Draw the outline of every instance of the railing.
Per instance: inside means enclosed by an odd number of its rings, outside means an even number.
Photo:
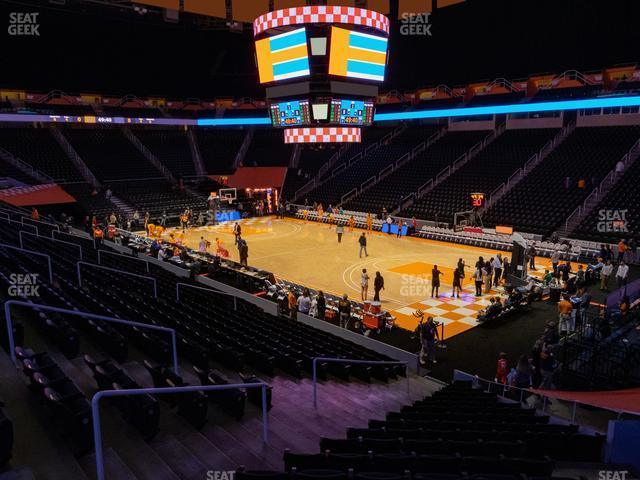
[[[176,284],[176,302],[180,304],[180,287],[184,287],[196,289],[226,296],[229,296],[233,298],[234,306],[234,310],[237,310],[237,296],[221,291],[210,288],[202,287],[184,283],[180,282]]]
[[[36,237],[36,238],[55,242],[73,246],[78,248],[79,252],[79,256],[80,260],[83,260],[83,251],[82,246],[74,243],[68,242],[62,240],[41,236],[32,234],[28,232],[21,231],[19,233],[20,248],[24,248],[23,235],[28,235]]]
[[[369,185],[375,183],[376,183],[378,177],[375,175],[366,180],[360,185],[359,189],[360,193]]]
[[[56,234],[61,235],[65,235],[68,237],[73,237],[79,239],[92,241],[94,250],[96,247],[95,243],[95,239],[91,237],[82,237],[78,235],[68,233],[60,231],[53,230],[52,233],[52,238],[56,240],[60,239],[56,238]],[[74,242],[69,242],[72,243]]]
[[[176,179],[169,169],[153,154],[131,130],[127,127],[123,126],[121,129],[124,135],[153,166],[168,180],[172,183],[176,184]]]
[[[499,397],[512,400],[513,398],[508,397],[507,393],[512,391],[519,392],[518,396],[521,404],[524,399],[525,394],[532,395],[537,395],[542,397],[542,405],[541,412],[545,413],[549,397],[528,389],[521,388],[481,378],[479,376],[470,374],[456,369],[454,369],[454,380],[463,380],[470,381],[482,387],[488,393],[496,393]],[[575,421],[577,405],[590,405],[587,403],[576,400],[573,400],[570,420],[573,425]],[[604,408],[620,415],[623,412]],[[486,389],[482,386],[486,384]],[[492,392],[492,385],[494,387]],[[553,414],[557,416],[558,413]]]
[[[21,224],[25,226],[25,220],[27,220],[27,222],[36,222],[40,224],[47,225],[51,227],[57,229],[55,230],[60,231],[59,225],[51,223],[38,220],[35,220],[29,217],[25,216],[21,216]],[[31,223],[27,223],[27,225],[31,225]]]
[[[157,299],[157,283],[156,278],[141,275],[117,269],[94,264],[82,261],[76,262],[76,269],[78,284],[80,287],[82,286],[81,265],[83,265],[98,269],[119,273],[131,276],[138,278],[150,280],[153,282],[153,294],[155,299]]]
[[[97,480],[105,480],[104,459],[102,444],[102,435],[100,421],[100,408],[99,403],[102,398],[142,395],[152,395],[216,391],[246,388],[261,388],[263,435],[263,442],[268,445],[268,423],[267,400],[267,384],[263,382],[257,382],[255,383],[232,384],[218,385],[198,385],[178,387],[156,388],[148,388],[121,390],[105,390],[97,392],[92,399],[92,411],[96,466],[96,474]]]
[[[358,187],[354,188],[350,191],[345,194],[341,197],[341,203],[343,203],[347,200],[353,196],[357,194],[357,188]]]
[[[0,243],[0,247],[6,248],[31,254],[44,257],[46,258],[48,263],[49,279],[49,283],[53,283],[53,276],[52,261],[50,256],[46,254],[39,252],[22,248],[16,247],[11,245]]]
[[[172,328],[138,322],[74,310],[65,309],[61,308],[15,300],[10,300],[4,303],[4,308],[7,330],[9,341],[9,348],[11,359],[15,365],[17,362],[15,351],[15,342],[13,334],[13,326],[11,310],[11,306],[17,306],[46,311],[79,317],[132,326],[139,328],[165,332],[171,334],[172,345],[173,371],[179,375],[179,369],[177,357],[176,336],[176,331]]]
[[[101,260],[101,255],[105,254],[109,255],[113,255],[119,257],[126,258],[130,260],[136,260],[134,261],[144,262],[146,266],[146,271],[148,274],[150,270],[149,267],[149,262],[142,258],[138,258],[116,252],[112,252],[104,250],[98,249],[97,254],[98,265],[102,265]]]
[[[53,178],[24,161],[18,157],[14,156],[12,153],[1,147],[0,148],[0,158],[6,159],[6,161],[33,178],[43,183],[54,182]]]
[[[389,164],[378,173],[377,178],[379,180],[390,173],[396,168],[397,162],[398,162],[409,155],[405,154],[404,156],[399,159],[396,163]],[[377,176],[372,177],[375,179],[376,177]]]
[[[50,128],[52,135],[56,141],[64,151],[68,157],[81,174],[85,181],[94,187],[99,187],[100,183],[67,139],[64,135],[55,125],[51,125]]]
[[[38,228],[34,225],[28,225],[30,224],[24,225],[18,221],[13,219],[9,216],[8,218],[1,218],[0,220],[6,220],[10,225],[12,224],[16,224],[20,227],[17,227],[21,229],[25,227],[32,228],[36,231],[35,232],[31,234],[35,236],[40,238]],[[27,233],[31,233],[29,232],[24,232]],[[19,230],[22,231],[24,230]]]
[[[319,361],[329,363],[342,363],[358,365],[404,365],[406,368],[407,390],[407,396],[410,392],[410,379],[408,369],[408,361],[374,361],[338,358],[316,357],[312,360],[313,380],[313,399],[314,407],[317,408],[317,362]]]
[[[577,207],[569,216],[565,221],[563,235],[569,235],[589,213],[607,194],[612,186],[618,181],[617,164],[603,179],[597,187],[586,197],[581,206]],[[623,163],[626,170],[637,157],[636,152],[640,147],[640,139],[634,143],[634,144],[620,160]]]
[[[422,195],[422,192],[426,190],[428,188],[432,186],[434,182],[433,178],[426,182],[421,186],[418,189],[416,193],[415,191],[415,196],[416,198]]]

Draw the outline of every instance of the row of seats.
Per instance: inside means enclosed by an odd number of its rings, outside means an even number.
[[[30,165],[48,175],[56,181],[71,182],[82,181],[82,176],[71,161],[67,158],[66,154],[54,138],[48,128],[18,127],[20,128],[0,128],[0,146]],[[30,178],[26,183],[34,183]]]
[[[489,225],[511,225],[518,230],[549,235],[556,227],[560,226],[583,201],[640,137],[640,126],[617,126],[613,127],[578,127],[535,168],[484,214],[483,219]],[[579,188],[578,183],[579,179],[585,181],[585,188]]]
[[[473,192],[483,192],[487,194],[491,192],[502,183],[507,180],[510,175],[519,168],[558,132],[553,129],[532,129],[530,130],[506,130],[458,170],[411,206],[404,216],[412,216],[433,220],[437,216],[440,221],[452,222],[456,212],[469,210],[469,194]],[[479,132],[464,132],[468,135]]]
[[[142,395],[135,395],[114,397],[109,400],[117,407],[124,419],[138,430],[145,440],[151,440],[157,434],[160,414],[160,409],[158,401],[154,396],[147,394]],[[102,360],[94,360],[90,355],[84,355],[84,362],[92,371],[98,390],[126,390],[142,388],[129,374],[108,359]]]
[[[452,474],[456,475],[495,474],[538,476],[542,477],[551,476],[555,463],[548,458],[532,459],[502,456],[495,453],[491,456],[462,456],[455,454],[429,454],[425,455],[397,453],[393,454],[340,453],[298,454],[284,452],[285,471],[289,472],[294,469],[303,471],[308,470],[333,469],[340,471],[351,470],[355,472],[379,472],[400,474],[408,471],[414,474]]]
[[[285,473],[322,469],[371,473],[429,475],[451,474],[456,476],[481,474],[502,475],[551,476],[556,460],[583,461],[600,461],[604,437],[579,434],[577,425],[557,425],[549,423],[550,417],[538,414],[535,409],[522,408],[520,403],[501,401],[495,395],[472,387],[471,382],[454,382],[430,396],[406,406],[398,412],[389,412],[384,420],[370,420],[367,428],[348,428],[346,438],[321,438],[320,453],[295,453],[287,450],[284,455]]]
[[[69,377],[62,370],[47,352],[34,353],[30,348],[16,347],[15,352],[17,359],[21,363],[23,372],[29,380],[31,388],[36,396],[47,408],[57,431],[64,437],[69,438],[73,447],[77,453],[85,453],[93,447],[93,432],[91,406],[89,400]]]

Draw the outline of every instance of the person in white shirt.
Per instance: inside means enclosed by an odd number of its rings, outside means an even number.
[[[616,279],[618,287],[619,288],[620,288],[626,285],[629,268],[627,264],[623,261],[621,261],[617,269],[616,274]]]
[[[493,270],[493,281],[495,286],[497,287],[499,283],[499,281],[502,275],[502,258],[500,253],[498,253],[496,257],[494,259],[491,266],[492,266]]]
[[[551,257],[551,261],[554,273],[558,273],[558,266],[560,259],[561,254],[559,250],[555,250],[552,254]]]
[[[198,251],[201,253],[206,253],[207,249],[207,241],[202,236],[199,242]]]
[[[313,297],[311,301],[311,305],[308,314],[309,315],[315,318],[316,317],[318,316],[318,304],[317,297]]]
[[[367,300],[368,290],[369,280],[370,278],[368,274],[366,269],[362,269],[361,280],[361,299],[362,301]]]
[[[602,266],[600,273],[600,290],[604,291],[608,291],[608,282],[613,270],[613,266],[609,260],[607,260],[606,264]]]
[[[617,175],[621,175],[624,172],[625,166],[622,160],[619,160],[616,165],[616,173]]]
[[[158,252],[157,257],[158,260],[163,261],[164,261],[166,257],[166,253],[165,253],[164,249],[161,248]]]
[[[308,314],[310,310],[311,306],[311,301],[310,294],[309,290],[305,288],[301,296],[297,299],[298,311],[301,313]]]

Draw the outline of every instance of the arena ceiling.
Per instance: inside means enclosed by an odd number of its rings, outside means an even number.
[[[258,83],[251,26],[247,21],[258,11],[242,9],[242,5],[256,5],[268,9],[301,3],[297,0],[168,0],[178,4],[178,11],[157,6],[166,0],[147,0],[135,2],[128,0],[0,0],[0,17],[6,22],[2,40],[4,66],[0,86],[45,91],[56,89],[70,92],[97,91],[110,94],[127,94],[209,98],[217,96],[250,97],[261,98],[265,93]],[[587,2],[583,0],[342,0],[309,0],[314,4],[343,4],[387,10],[391,21],[388,74],[380,90],[407,90],[444,83],[453,86],[502,77],[515,79],[546,72],[558,73],[570,69],[588,71],[638,61],[640,3],[636,0],[611,0],[607,2]],[[6,26],[11,12],[38,12],[40,37],[9,36]],[[432,10],[420,18],[427,26],[407,26],[406,13]],[[184,8],[207,4],[218,9],[217,16],[188,12]]]

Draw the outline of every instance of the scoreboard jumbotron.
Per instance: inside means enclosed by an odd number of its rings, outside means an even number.
[[[260,83],[265,85],[272,126],[285,128],[284,137],[286,143],[360,142],[361,128],[372,124],[379,83],[384,80],[388,56],[389,19],[382,14],[361,8],[332,6],[308,6],[278,10],[263,15],[254,20],[256,60]]]

